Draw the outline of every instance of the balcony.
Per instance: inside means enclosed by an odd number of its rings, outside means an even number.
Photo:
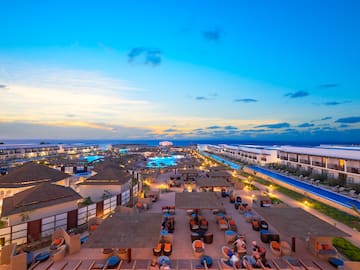
[[[283,160],[288,160],[288,157],[286,156],[280,156],[280,159]]]
[[[321,162],[313,161],[312,164],[313,166],[324,167],[325,167],[325,164]]]
[[[342,171],[344,171],[344,167],[340,167],[339,165],[335,164],[328,164],[327,167],[328,169],[332,169]]]
[[[298,159],[296,158],[289,158],[290,161],[294,162],[298,162]]]
[[[360,174],[360,169],[358,168],[348,167],[347,170],[347,172],[358,174]]]
[[[311,161],[307,160],[300,159],[300,163],[305,164],[310,164],[310,162]]]

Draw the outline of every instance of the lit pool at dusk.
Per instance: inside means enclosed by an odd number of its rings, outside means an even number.
[[[152,168],[162,168],[170,166],[176,165],[176,161],[180,158],[183,158],[183,156],[179,155],[175,155],[177,156],[161,157],[155,157],[149,158],[147,163],[147,167]]]
[[[95,155],[93,156],[85,156],[80,158],[83,159],[87,161],[89,163],[94,162],[92,161],[103,159],[104,157],[105,156]]]

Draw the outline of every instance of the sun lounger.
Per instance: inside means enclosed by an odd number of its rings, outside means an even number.
[[[283,256],[287,256],[291,255],[291,248],[289,243],[285,241],[281,241],[280,243],[281,255]]]
[[[272,263],[275,267],[275,269],[280,270],[292,270],[286,262],[281,259],[274,259],[273,258]]]
[[[270,249],[273,255],[277,256],[278,257],[282,256],[281,255],[281,246],[279,242],[275,241],[271,241],[270,244]]]
[[[306,268],[302,265],[301,264],[296,258],[289,256],[283,256],[282,259],[287,263],[290,268],[290,269],[295,270],[306,270]]]
[[[219,229],[222,230],[227,230],[228,228],[228,224],[226,220],[225,219],[221,219],[219,220],[218,221]]]

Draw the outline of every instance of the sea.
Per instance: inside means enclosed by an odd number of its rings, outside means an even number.
[[[187,146],[201,144],[212,144],[216,145],[220,144],[237,145],[241,144],[252,145],[277,146],[285,145],[298,146],[307,146],[330,145],[345,145],[360,146],[355,142],[342,143],[331,141],[298,141],[300,140],[292,141],[270,140],[263,141],[261,140],[249,140],[227,139],[203,139],[171,140],[167,139],[149,140],[144,140],[114,139],[111,140],[107,139],[103,140],[99,139],[88,140],[80,139],[67,140],[55,139],[0,139],[0,145],[3,144],[75,144],[84,145],[95,144],[99,145],[101,149],[107,149],[110,145],[117,144],[143,144],[151,146],[158,146],[161,141],[171,141],[174,146]]]

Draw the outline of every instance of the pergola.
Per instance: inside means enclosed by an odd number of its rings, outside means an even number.
[[[222,204],[219,200],[216,194],[217,193],[209,192],[185,192],[181,193],[176,193],[175,196],[175,207],[181,209],[220,209],[224,208]]]
[[[88,240],[83,246],[87,248],[127,248],[129,252],[129,260],[131,260],[131,248],[148,248],[156,246],[156,245],[159,240],[161,228],[162,214],[160,213],[142,213],[122,211],[122,213],[116,212],[104,220],[95,231],[90,234]]]

